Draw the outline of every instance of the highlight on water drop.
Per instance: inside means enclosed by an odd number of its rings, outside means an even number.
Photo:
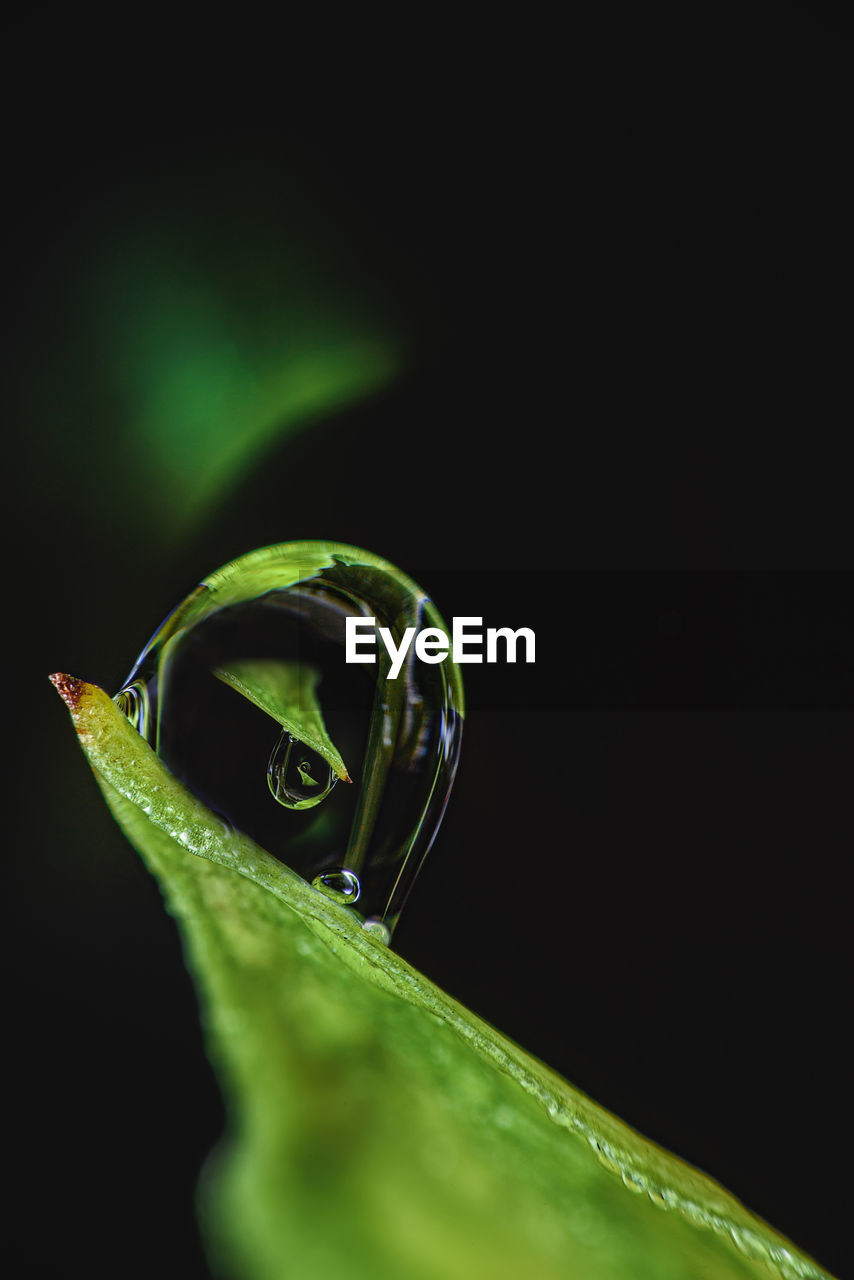
[[[119,708],[131,723],[143,737],[147,738],[149,733],[149,704],[147,687],[144,681],[136,680],[124,687],[113,699]]]
[[[329,900],[354,912],[377,942],[389,941],[402,906],[440,825],[458,764],[464,711],[462,680],[457,664],[419,662],[410,650],[396,679],[391,679],[388,654],[380,648],[373,665],[346,662],[347,619],[374,617],[399,647],[407,628],[448,630],[428,594],[388,561],[368,552],[336,542],[284,543],[249,553],[207,577],[167,618],[142,651],[115,701],[176,777],[231,828],[242,831],[309,882]]]

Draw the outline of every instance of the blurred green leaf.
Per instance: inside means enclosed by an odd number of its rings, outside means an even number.
[[[364,931],[356,920],[243,836],[224,832],[221,822],[178,784],[102,690],[71,678],[55,676],[98,782],[118,821],[156,876],[182,929],[190,968],[198,985],[210,1049],[228,1103],[229,1133],[207,1169],[200,1204],[216,1270],[235,1280],[279,1280],[286,1275],[348,1280],[465,1280],[485,1274],[498,1280],[675,1280],[781,1276],[788,1280],[826,1280],[826,1273],[711,1180],[630,1129],[461,1006]],[[556,1003],[554,1017],[572,1016]]]
[[[284,197],[259,191],[238,199],[214,185],[213,191],[180,196],[166,188],[141,215],[128,199],[104,214],[87,254],[71,261],[50,323],[58,335],[28,393],[37,437],[63,472],[85,452],[87,467],[74,466],[78,485],[87,486],[86,504],[144,532],[153,544],[186,536],[234,489],[274,442],[380,391],[392,382],[405,364],[405,339],[371,297],[371,288],[311,224],[310,212],[293,213]]]

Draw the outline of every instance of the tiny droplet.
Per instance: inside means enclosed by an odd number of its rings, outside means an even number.
[[[307,747],[287,731],[282,731],[270,757],[267,773],[269,789],[276,800],[286,808],[302,810],[313,808],[328,796],[337,781],[337,777],[329,765],[318,753]]]
[[[389,945],[391,937],[389,928],[380,920],[376,918],[368,918],[363,923],[362,927],[372,938],[384,945]]]
[[[342,905],[351,906],[358,900],[361,888],[359,879],[352,871],[342,868],[326,871],[316,876],[312,881],[312,885],[332,901]]]

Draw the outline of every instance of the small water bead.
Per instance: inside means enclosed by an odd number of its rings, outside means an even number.
[[[376,941],[384,945],[389,945],[391,938],[391,932],[387,925],[380,920],[375,918],[367,918],[362,925],[363,930],[371,936]]]
[[[597,1159],[602,1166],[610,1172],[615,1173],[622,1173],[617,1156],[608,1146],[595,1137],[591,1136],[588,1140],[591,1147]]]
[[[361,888],[358,877],[351,871],[343,868],[324,872],[315,877],[312,882],[313,887],[319,890],[330,899],[342,905],[352,906],[359,899]]]
[[[562,1103],[552,1099],[547,1105],[548,1114],[554,1122],[565,1127],[571,1128],[575,1127],[576,1116]]]
[[[756,1259],[764,1257],[766,1252],[764,1248],[760,1237],[751,1229],[735,1225],[730,1227],[730,1234],[735,1244],[742,1253],[749,1258]]]
[[[661,1209],[667,1209],[669,1204],[668,1194],[661,1187],[654,1185],[647,1185],[647,1194],[652,1204]]]
[[[270,757],[267,774],[270,791],[279,804],[291,809],[304,810],[316,806],[328,796],[338,780],[330,766],[322,757],[285,730],[281,735]]]
[[[636,1194],[642,1193],[645,1189],[644,1182],[633,1171],[624,1170],[622,1173],[622,1181],[626,1188]]]
[[[710,1214],[700,1205],[691,1201],[686,1201],[679,1204],[680,1210],[684,1217],[697,1226],[707,1228],[711,1226]]]
[[[172,772],[229,831],[246,835],[315,886],[352,910],[377,941],[388,942],[409,890],[438,830],[457,767],[463,722],[463,692],[459,668],[449,658],[437,665],[419,661],[412,646],[395,681],[382,644],[373,665],[346,663],[346,621],[351,618],[374,618],[398,646],[407,627],[447,629],[427,594],[391,564],[372,554],[343,544],[313,542],[282,544],[253,552],[210,575],[168,617],[143,650],[115,701]]]

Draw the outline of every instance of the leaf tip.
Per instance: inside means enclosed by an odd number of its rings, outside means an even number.
[[[58,672],[50,675],[49,678],[72,713],[77,710],[80,699],[86,687],[85,682],[65,673]]]

